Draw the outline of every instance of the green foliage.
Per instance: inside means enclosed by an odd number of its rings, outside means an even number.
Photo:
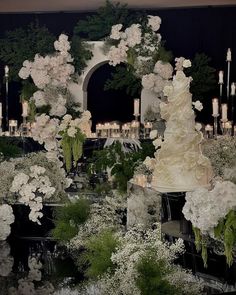
[[[22,88],[20,94],[20,100],[23,101],[29,101],[29,100],[33,95],[33,94],[37,89],[37,87],[33,84],[35,83],[28,81],[30,80],[24,80],[22,83]]]
[[[80,20],[75,27],[74,30],[75,35],[85,37],[86,39],[95,41],[104,38],[110,34],[111,28],[113,25],[121,23],[125,26],[129,25],[135,22],[140,18],[141,14],[139,13],[129,13],[126,3],[125,5],[109,1],[106,1],[104,6],[100,7],[94,15],[87,16],[86,20]]]
[[[156,257],[152,255],[146,255],[137,263],[138,278],[136,279],[136,283],[141,292],[142,295],[170,295],[174,294],[177,295],[181,295],[181,293],[176,286],[171,285],[164,277],[169,271],[168,270],[165,261],[159,260],[161,261],[156,261]]]
[[[70,137],[67,133],[67,129],[66,131],[61,133],[62,137],[61,141],[61,145],[63,153],[65,165],[66,165],[66,169],[69,173],[72,167],[72,160],[75,168],[79,159],[82,155],[83,149],[83,143],[85,139],[85,137],[78,128],[77,132],[74,137]]]
[[[141,81],[141,79],[136,76],[132,67],[128,66],[118,66],[116,67],[115,68],[115,72],[111,74],[112,77],[106,81],[105,85],[104,90],[109,90],[113,89],[116,90],[120,90],[125,89],[127,94],[132,96],[133,97],[140,97],[142,88]]]
[[[52,234],[53,238],[57,239],[58,240],[63,242],[67,242],[70,240],[78,233],[78,229],[70,224],[70,223],[63,221],[57,221],[56,223],[56,227],[52,230]]]
[[[186,74],[192,77],[193,79],[192,83],[191,84],[190,90],[193,95],[193,100],[203,100],[208,95],[210,91],[214,90],[216,86],[215,73],[215,69],[208,65],[211,60],[208,56],[204,54],[205,53],[199,54],[197,53],[194,58],[192,62],[192,66],[189,68],[185,70]]]
[[[119,244],[118,240],[114,234],[111,230],[105,230],[100,233],[90,238],[89,239],[86,244],[86,250],[82,255],[82,259],[87,262],[89,266],[85,272],[85,275],[90,278],[97,278],[101,275],[108,271],[112,271],[115,267],[111,260],[112,253],[115,251]]]
[[[16,157],[20,156],[23,152],[23,150],[19,147],[17,145],[13,140],[10,140],[6,137],[1,137],[0,140],[0,153],[3,157],[3,159],[13,158]]]
[[[92,158],[90,160],[89,169],[90,173],[96,172],[97,173],[106,171],[107,168],[111,168],[111,173],[114,177],[114,183],[117,187],[120,192],[122,193],[126,192],[127,188],[127,183],[133,176],[135,168],[142,162],[143,162],[146,156],[153,156],[154,152],[154,148],[152,143],[146,143],[142,145],[142,149],[138,151],[126,152],[123,151],[121,143],[117,142],[112,145],[100,151],[95,151]]]
[[[91,50],[90,49],[89,45],[84,43],[80,37],[74,33],[74,35],[72,38],[71,46],[71,50],[70,51],[73,57],[73,64],[77,73],[80,74],[81,74],[83,69],[87,66],[87,61],[91,59],[93,55]]]
[[[0,59],[4,64],[8,64],[10,67],[9,75],[11,80],[17,81],[19,80],[18,73],[23,64],[24,60],[33,60],[36,53],[43,55],[54,52],[53,44],[56,38],[50,33],[46,27],[40,27],[38,23],[31,23],[25,28],[18,28],[14,30],[6,32],[4,38],[0,39]]]
[[[84,199],[80,199],[75,203],[66,204],[65,206],[59,207],[56,209],[55,214],[55,227],[52,231],[52,236],[56,239],[67,242],[68,241],[74,237],[78,232],[78,226],[82,224],[88,219],[90,212],[90,204],[88,200]]]
[[[214,229],[214,234],[216,238],[221,239],[224,241],[224,245],[226,258],[227,262],[228,265],[231,266],[233,262],[233,249],[236,244],[236,214],[235,210],[231,210],[226,216],[224,220],[223,218]]]
[[[201,252],[202,260],[203,258],[204,267],[207,268],[207,257],[208,259],[207,246],[205,240],[201,233],[200,229],[193,227],[193,231],[195,236],[195,244],[197,252]]]

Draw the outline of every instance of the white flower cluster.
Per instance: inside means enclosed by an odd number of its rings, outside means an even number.
[[[70,45],[68,41],[68,37],[65,35],[60,35],[59,40],[54,43],[55,49],[60,52],[55,54],[55,55],[43,57],[38,54],[35,55],[33,63],[27,60],[23,62],[23,66],[19,72],[20,78],[25,79],[31,76],[33,80],[35,85],[40,89],[44,89],[48,84],[58,87],[67,87],[69,80],[70,82],[70,77],[74,72],[74,67],[69,63],[73,61],[68,51],[70,49]]]
[[[88,137],[91,133],[91,123],[90,125],[91,113],[88,111],[84,111],[81,116],[80,118],[77,118],[73,120],[71,115],[68,114],[64,116],[59,126],[59,131],[67,132],[68,136],[71,137],[75,137],[76,134],[78,130],[79,130]]]
[[[148,26],[150,26],[154,32],[158,31],[160,27],[161,23],[161,18],[159,16],[155,16],[149,15],[148,18]]]
[[[10,205],[6,204],[2,204],[1,206],[0,204],[0,241],[6,240],[8,236],[9,236],[11,232],[11,228],[10,226],[14,221],[15,219],[12,208]]]
[[[186,219],[191,221],[194,227],[200,229],[202,233],[212,233],[213,229],[218,223],[220,219],[225,217],[231,209],[236,209],[236,185],[229,181],[225,181],[221,182],[217,181],[213,189],[209,191],[205,188],[197,188],[194,192],[190,192],[186,194],[186,202],[183,208],[183,213]]]
[[[74,137],[79,129],[87,138],[91,135],[91,121],[90,123],[91,113],[88,111],[84,111],[81,115],[81,117],[73,120],[70,114],[65,115],[61,121],[59,119],[53,118],[45,114],[42,114],[36,117],[35,121],[31,129],[31,133],[34,140],[39,142],[40,144],[44,144],[44,146],[47,151],[46,155],[49,160],[54,162],[63,163],[57,160],[61,156],[60,141],[60,132],[67,132],[68,136]]]
[[[136,72],[138,75],[144,63],[145,64],[147,60],[151,59],[155,51],[157,51],[161,40],[161,35],[156,33],[159,29],[161,23],[161,19],[157,16],[148,16],[148,21],[144,28],[139,24],[133,24],[129,27],[122,31],[121,30],[123,26],[122,24],[119,24],[112,26],[110,37],[113,40],[120,41],[116,46],[111,46],[108,55],[109,61],[110,59],[110,64],[115,66],[123,62],[130,62],[130,55],[133,61],[137,66]]]
[[[55,188],[51,186],[51,183],[48,176],[44,175],[47,170],[43,167],[35,165],[30,168],[30,173],[29,175],[22,172],[18,173],[14,178],[10,190],[11,192],[18,193],[20,197],[18,201],[30,207],[29,219],[34,222],[41,224],[39,220],[43,215],[41,211],[43,206],[42,203],[42,195],[46,199],[50,198],[55,192]]]
[[[192,66],[190,65],[192,65],[190,60],[188,59],[183,58],[185,57],[178,57],[180,58],[175,58],[175,70],[178,71],[183,71],[184,68],[188,68]]]
[[[10,248],[9,244],[5,241],[1,241],[3,242],[0,242],[0,277],[6,277],[11,273],[14,262],[14,258],[10,255]]]
[[[136,282],[138,279],[137,263],[146,255],[151,251],[154,255],[156,262],[161,261],[165,261],[166,268],[171,270],[171,274],[164,276],[169,282],[174,284],[177,288],[186,289],[186,295],[201,294],[202,290],[199,283],[191,274],[186,272],[179,267],[173,264],[174,259],[184,252],[184,245],[182,240],[177,240],[175,244],[171,245],[161,242],[161,235],[160,224],[156,224],[157,228],[154,230],[143,231],[137,227],[127,231],[125,235],[121,234],[118,234],[120,244],[116,252],[112,254],[112,261],[117,267],[113,273],[107,273],[100,278],[98,282],[93,285],[98,292],[93,294],[106,295],[110,294],[117,295],[121,294],[130,295],[134,295],[132,294],[140,295],[141,293],[137,286]],[[91,284],[87,292],[84,291],[82,294],[90,295],[89,290],[93,289]]]
[[[126,202],[122,196],[109,197],[107,196],[101,204],[95,203],[91,205],[90,210],[90,215],[88,219],[84,224],[80,225],[78,233],[70,242],[69,247],[74,250],[78,250],[85,245],[87,239],[93,235],[101,232],[109,227],[114,228],[123,229],[122,222],[123,215],[116,214],[119,212],[125,212],[126,206]]]
[[[48,153],[47,154],[48,159],[52,161],[58,161],[58,158],[60,154],[57,138],[59,126],[59,120],[55,118],[51,119],[48,115],[44,114],[40,114],[42,115],[36,117],[35,121],[31,128],[31,134],[33,139],[41,144],[44,144],[44,146]]]

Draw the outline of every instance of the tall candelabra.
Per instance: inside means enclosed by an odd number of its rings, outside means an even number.
[[[9,126],[9,118],[8,103],[8,90],[9,74],[9,68],[6,64],[5,69],[5,86],[6,92],[5,96],[6,96],[5,106],[6,112],[5,116],[6,124],[6,130],[8,130]]]
[[[234,126],[235,122],[234,117],[235,83],[231,83],[231,93],[230,90],[230,68],[232,60],[232,56],[230,48],[228,48],[227,53],[226,60],[227,64],[227,68],[226,91],[226,101],[225,99],[223,104],[223,91],[224,77],[224,73],[223,71],[219,71],[219,98],[214,98],[212,101],[212,108],[213,110],[212,115],[214,119],[214,138],[217,138],[218,128],[218,118],[221,114],[221,118],[219,122],[220,124],[221,133],[224,135],[235,135],[234,132]]]

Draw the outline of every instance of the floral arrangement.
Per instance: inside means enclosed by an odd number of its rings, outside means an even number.
[[[21,172],[14,177],[10,191],[19,195],[19,202],[20,202],[30,207],[29,219],[34,222],[41,224],[39,220],[43,215],[41,211],[43,207],[42,202],[43,198],[46,200],[50,198],[55,192],[55,188],[51,186],[51,183],[47,175],[45,175],[46,169],[41,166],[35,165],[30,167],[30,174],[26,174]]]
[[[160,234],[160,228],[157,224],[155,230],[142,231],[138,227],[128,231],[125,234],[117,233],[119,243],[114,253],[112,253],[111,260],[116,269],[112,271],[108,269],[107,272],[94,281],[90,282],[83,287],[79,294],[87,295],[91,293],[92,290],[96,290],[96,294],[101,294],[105,295],[112,294],[116,295],[121,294],[131,295],[136,294],[155,294],[153,293],[141,293],[142,287],[139,283],[142,279],[147,291],[159,293],[162,287],[171,289],[171,292],[165,294],[173,294],[173,289],[178,294],[201,294],[202,288],[199,281],[188,272],[183,270],[179,267],[174,265],[173,262],[184,250],[183,241],[178,239],[174,244],[170,245],[161,241]],[[139,267],[142,261],[146,257],[152,257],[152,263],[154,262],[160,265],[165,265],[163,271],[158,279],[162,284],[157,284],[156,278],[156,273],[153,273],[151,267],[148,271],[148,282],[142,277],[146,275],[145,270],[143,274]],[[156,284],[154,289],[150,289],[155,285],[151,285],[154,280]],[[150,267],[150,259],[147,266]]]
[[[37,153],[32,153],[28,154],[23,157],[16,158],[5,161],[0,163],[0,174],[1,178],[0,191],[0,197],[2,200],[6,198],[11,202],[15,202],[15,199],[10,191],[12,184],[14,178],[17,174],[22,173],[29,175],[31,174],[30,167],[35,166],[42,166],[45,170],[44,175],[47,176],[55,190],[53,195],[51,196],[50,201],[58,201],[66,197],[65,190],[71,185],[72,181],[71,179],[66,177],[65,171],[60,165],[60,161],[54,162],[49,162],[46,156],[46,152],[39,152]]]
[[[37,54],[32,62],[28,60],[24,61],[23,66],[19,72],[19,76],[23,79],[31,78],[37,89],[30,99],[31,104],[36,107],[37,112],[41,114],[35,118],[35,122],[31,132],[33,138],[41,143],[45,143],[45,147],[48,152],[48,159],[55,161],[63,154],[66,164],[66,169],[70,171],[72,158],[76,164],[81,155],[81,150],[84,139],[84,133],[90,135],[90,129],[89,120],[91,116],[89,112],[83,113],[81,118],[76,118],[80,116],[79,109],[79,105],[68,89],[69,85],[73,78],[74,70],[74,66],[71,64],[73,60],[69,52],[70,48],[70,43],[67,35],[61,34],[58,40],[54,42],[54,47],[57,53],[43,57]],[[58,136],[63,137],[59,142]],[[59,119],[65,116],[61,122]],[[72,116],[76,119],[72,121]]]
[[[168,63],[170,57],[161,45],[161,35],[157,32],[159,29],[161,24],[161,20],[159,16],[150,16],[140,24],[133,24],[121,32],[123,25],[119,24],[112,26],[110,38],[115,45],[112,45],[108,53],[108,57],[111,65],[115,66],[123,62],[127,63],[133,67],[137,76],[142,78],[142,86],[145,88],[154,90],[157,94],[161,95],[166,82],[171,78],[173,69],[170,63]]]
[[[10,226],[14,221],[15,219],[12,208],[10,205],[6,204],[2,204],[1,206],[0,204],[0,241],[4,241],[9,236],[11,232],[11,228]]]
[[[224,182],[217,181],[213,189],[209,191],[205,188],[200,188],[186,194],[186,202],[183,211],[185,218],[192,222],[196,240],[195,242],[198,250],[202,250],[202,254],[205,266],[207,265],[207,258],[206,245],[204,240],[204,236],[208,235],[216,239],[222,240],[224,244],[226,258],[230,267],[233,261],[233,248],[236,244],[236,236],[235,232],[236,224],[236,215],[235,211],[236,207],[236,199],[235,197],[236,185],[229,181],[222,181]]]
[[[33,95],[31,99],[34,103],[37,108],[41,108],[45,106],[49,106],[50,111],[49,112],[51,116],[56,116],[60,117],[66,114],[67,110],[68,97],[69,93],[67,90],[68,86],[72,79],[71,76],[74,72],[74,68],[71,63],[73,60],[71,56],[68,51],[70,50],[70,44],[68,40],[68,36],[61,34],[58,40],[54,42],[54,47],[57,52],[51,56],[48,55],[44,57],[36,54],[33,62],[26,60],[24,61],[23,66],[20,70],[19,73],[20,78],[25,79],[31,78],[38,89]]]

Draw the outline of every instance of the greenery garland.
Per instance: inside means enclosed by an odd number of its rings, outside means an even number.
[[[80,129],[77,129],[77,132],[74,137],[70,137],[67,132],[67,128],[65,131],[58,132],[62,137],[60,144],[62,148],[65,163],[67,172],[71,171],[73,161],[74,168],[76,165],[83,152],[83,144],[85,140],[85,135],[81,133]]]

